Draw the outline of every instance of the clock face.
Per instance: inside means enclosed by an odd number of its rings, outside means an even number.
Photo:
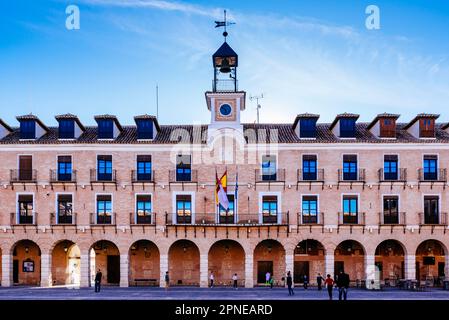
[[[219,110],[221,115],[224,116],[228,116],[230,115],[232,111],[232,107],[228,104],[224,104],[220,106]]]

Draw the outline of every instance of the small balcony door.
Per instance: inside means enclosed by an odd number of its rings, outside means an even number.
[[[73,204],[72,195],[58,195],[57,202],[58,203],[57,222],[59,224],[72,224],[73,222]]]
[[[97,180],[100,181],[112,181],[112,156],[110,155],[99,155],[97,158]]]
[[[398,156],[396,155],[385,155],[384,158],[384,180],[390,180],[395,181],[393,180],[398,180]]]
[[[439,224],[439,198],[436,196],[425,196],[424,199],[424,224]]]
[[[262,181],[276,181],[277,179],[276,160],[276,156],[272,155],[266,155],[262,157]]]
[[[304,155],[303,158],[303,180],[308,181],[313,181],[317,180],[317,157],[314,155]]]
[[[137,158],[137,181],[151,181],[152,179],[152,168],[151,155],[138,155]]]
[[[314,224],[318,223],[318,201],[317,196],[303,196],[302,201],[302,223],[305,224]]]
[[[399,222],[398,205],[398,201],[399,203],[398,197],[394,196],[385,196],[383,202],[383,223],[386,224],[398,224]]]
[[[234,222],[235,210],[234,199],[234,195],[227,195],[229,204],[229,207],[227,211],[220,205],[219,206],[219,223],[224,224],[233,224]]]
[[[191,195],[177,195],[176,198],[176,223],[181,224],[191,224],[192,222],[192,202]]]
[[[19,156],[19,173],[18,177],[20,181],[30,181],[33,179],[32,168],[33,170],[32,161],[32,156],[30,155],[22,155],[24,156]]]
[[[34,220],[34,212],[33,195],[19,195],[18,198],[18,212],[19,210],[18,223],[21,224],[33,224]]]
[[[191,160],[191,156],[189,155],[178,155],[177,157],[176,170],[176,181],[183,182],[187,182],[192,181]]]
[[[278,200],[277,196],[263,196],[262,199],[262,223],[277,223],[278,217]]]
[[[72,160],[71,156],[58,156],[58,171],[57,175],[58,181],[71,181],[72,179]]]
[[[358,166],[357,161],[357,155],[344,155],[343,158],[343,180],[348,181],[356,181],[358,176],[357,171]]]
[[[355,196],[345,196],[343,199],[343,224],[357,224],[358,222],[358,198]]]
[[[436,155],[425,155],[423,160],[423,164],[424,180],[437,180],[438,178],[438,173],[437,175],[438,169],[438,159]]]
[[[97,210],[96,214],[97,224],[112,224],[112,197],[109,195],[98,195],[97,198]]]
[[[136,217],[136,223],[139,224],[151,224],[152,222],[152,210],[151,195],[138,195],[136,199],[136,210],[137,208]]]

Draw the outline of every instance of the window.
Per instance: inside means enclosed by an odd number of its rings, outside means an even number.
[[[312,181],[317,180],[317,157],[314,155],[303,155],[303,180]]]
[[[357,168],[357,155],[344,155],[343,158],[343,180],[346,180],[353,181],[357,180],[358,175]]]
[[[113,120],[107,119],[103,119],[98,121],[98,138],[101,139],[113,139],[114,137],[113,133],[114,129],[114,125]]]
[[[33,200],[33,195],[19,195],[18,200],[19,219],[18,223],[21,224],[32,224],[34,223]]]
[[[277,177],[276,162],[276,156],[272,155],[266,155],[262,157],[262,180],[265,181],[276,181]]]
[[[153,139],[153,121],[149,120],[138,120],[136,121],[137,127],[137,135],[138,139]]]
[[[355,136],[355,119],[349,118],[341,118],[340,121],[340,137],[345,138],[354,138]]]
[[[263,223],[277,223],[278,207],[277,196],[263,196],[262,199],[262,211]]]
[[[420,137],[429,138],[435,137],[434,136],[434,120],[432,119],[421,119],[420,122]]]
[[[305,224],[314,224],[318,223],[318,201],[317,196],[303,196],[302,201],[302,222]]]
[[[73,214],[73,208],[72,195],[58,195],[57,202],[58,206],[57,211],[58,209],[57,216],[57,223],[60,224],[72,224],[73,220],[72,218]]]
[[[437,170],[437,161],[438,159],[436,155],[425,155],[423,160],[423,164],[424,180],[436,180],[438,179]]]
[[[189,195],[177,195],[176,198],[176,214],[177,216],[176,223],[181,224],[190,224],[192,221],[191,214],[192,216],[192,207],[191,196]]]
[[[112,156],[110,155],[99,155],[97,158],[97,171],[98,169],[97,180],[100,181],[112,181]]]
[[[398,156],[396,155],[385,155],[384,158],[384,180],[398,180]]]
[[[398,224],[399,222],[398,205],[399,201],[397,196],[385,196],[383,202],[383,211],[384,219],[383,223],[386,224]]]
[[[356,196],[344,196],[343,201],[343,224],[357,224],[358,222],[358,200]]]
[[[439,197],[437,196],[425,196],[424,199],[424,224],[439,224]]]
[[[192,175],[191,166],[191,156],[189,155],[178,155],[177,157],[176,172],[176,181],[192,181],[191,178],[192,178],[191,173]]]
[[[316,136],[316,119],[301,119],[300,122],[300,137],[303,138],[315,138]]]
[[[136,199],[137,203],[136,202],[137,213],[136,220],[137,224],[151,224],[152,222],[152,218],[151,214],[152,210],[151,197],[150,195],[138,195]]]
[[[152,179],[152,168],[151,155],[138,155],[137,158],[137,180],[140,181],[151,181]]]
[[[390,126],[392,123],[393,122],[389,119],[385,119],[384,118],[383,123],[385,126]]]
[[[58,181],[71,181],[72,179],[72,163],[71,156],[58,156]]]
[[[21,120],[20,125],[20,139],[34,139],[36,138],[35,133],[36,135],[36,128],[35,121],[33,120]]]
[[[33,180],[32,160],[32,156],[24,155],[20,156],[19,157],[19,173],[18,177],[20,181],[29,181]]]
[[[64,120],[59,120],[59,138],[62,139],[73,139],[75,136],[75,124],[74,126],[75,121],[70,119],[62,119]]]
[[[229,203],[229,207],[227,212],[220,204],[219,207],[219,217],[220,223],[234,223],[234,195],[227,195]]]
[[[111,224],[112,222],[112,205],[111,196],[109,195],[98,195],[97,198],[97,224]]]

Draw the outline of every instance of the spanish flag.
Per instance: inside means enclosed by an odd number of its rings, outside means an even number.
[[[229,208],[229,203],[227,195],[227,172],[226,170],[220,179],[218,179],[217,171],[216,174],[216,182],[215,197],[217,206],[220,205],[226,210],[230,209]]]

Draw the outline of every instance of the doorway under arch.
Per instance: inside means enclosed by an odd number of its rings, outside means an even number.
[[[80,262],[80,250],[78,246],[73,242],[69,240],[63,240],[56,244],[52,251],[52,285],[72,285],[79,286],[80,284],[81,273]]]

